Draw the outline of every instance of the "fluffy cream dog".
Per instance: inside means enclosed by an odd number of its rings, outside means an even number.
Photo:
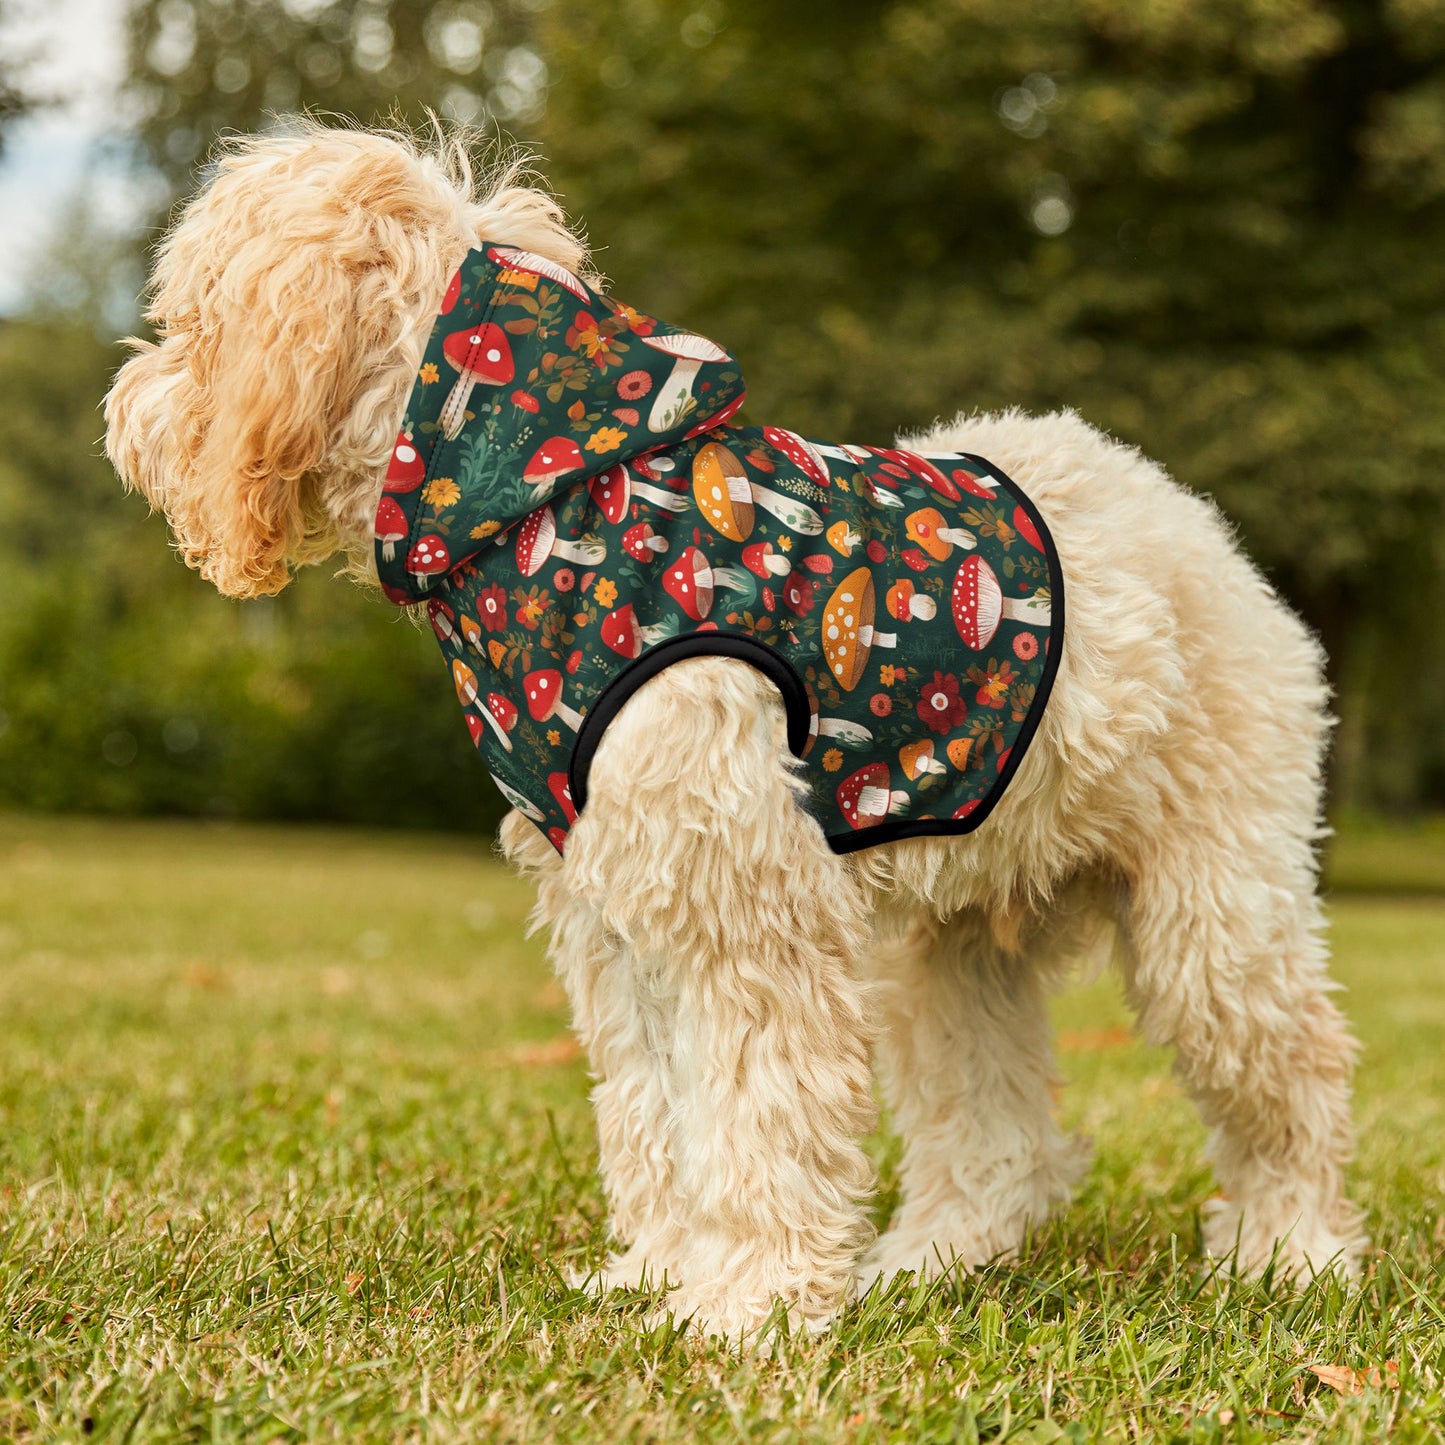
[[[823,1326],[861,1280],[980,1263],[1013,1252],[1027,1227],[1067,1198],[1086,1156],[1054,1123],[1047,994],[1114,919],[1127,989],[1146,1039],[1175,1048],[1179,1072],[1212,1131],[1212,1158],[1225,1198],[1207,1219],[1207,1246],[1257,1273],[1276,1255],[1288,1270],[1353,1269],[1364,1241],[1341,1184],[1351,1145],[1349,1086],[1354,1046],[1331,999],[1316,882],[1326,698],[1318,646],[1237,550],[1218,514],[1144,458],[1065,412],[1036,418],[1013,412],[960,418],[904,445],[985,454],[1023,485],[1049,522],[1069,584],[1069,624],[1054,695],[1019,773],[988,823],[965,838],[914,839],[840,858],[802,808],[777,690],[749,665],[715,658],[679,662],[645,685],[610,726],[592,764],[589,800],[562,857],[515,811],[503,827],[505,853],[538,881],[539,909],[594,1075],[602,1170],[618,1251],[595,1278],[603,1286],[667,1279],[670,1310],[729,1338],[757,1331],[780,1299],[799,1324]],[[372,522],[403,407],[449,275],[479,238],[513,244],[578,270],[586,255],[551,200],[510,173],[478,186],[456,141],[427,150],[395,136],[307,126],[233,143],[159,248],[150,311],[158,341],[136,343],[107,400],[108,450],[121,476],[167,515],[184,559],[231,597],[277,592],[295,567],[340,555],[358,579],[372,574]],[[871,1067],[876,1054],[891,1116],[905,1138],[900,1210],[876,1241],[866,1215],[873,1174],[860,1143],[875,1123]],[[707,785],[664,739],[682,733],[713,765]]]

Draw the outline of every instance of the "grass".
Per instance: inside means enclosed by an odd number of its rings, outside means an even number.
[[[1218,1282],[1198,1261],[1198,1207],[1213,1186],[1200,1162],[1201,1130],[1159,1055],[1128,1041],[1118,994],[1102,983],[1070,993],[1059,1005],[1068,1119],[1095,1137],[1098,1160],[1075,1205],[1033,1238],[1019,1265],[864,1301],[823,1340],[782,1342],[773,1359],[742,1358],[666,1330],[644,1331],[640,1297],[597,1303],[567,1286],[566,1271],[603,1247],[585,1074],[565,1043],[566,1004],[522,928],[528,897],[479,843],[421,836],[0,818],[0,1439],[688,1441],[1441,1440],[1445,1408],[1440,1199],[1445,1178],[1445,899],[1338,895],[1331,904],[1339,972],[1365,1049],[1358,1085],[1362,1145],[1354,1179],[1377,1245],[1361,1288],[1275,1289]],[[1379,1387],[1344,1396],[1320,1381],[1315,1364],[1378,1373]],[[1363,842],[1334,874],[1336,887],[1389,867]],[[894,1155],[878,1144],[886,1187]]]

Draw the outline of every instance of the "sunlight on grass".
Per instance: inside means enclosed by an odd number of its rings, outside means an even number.
[[[564,1281],[604,1246],[585,1074],[566,1042],[566,1005],[524,923],[530,897],[480,842],[439,836],[0,818],[0,1295],[8,1336],[0,1361],[0,1437],[141,1438],[843,1440],[1278,1439],[1439,1440],[1442,1367],[1438,1202],[1445,1184],[1445,901],[1337,897],[1330,912],[1345,1000],[1363,1042],[1357,1187],[1378,1246],[1363,1291],[1213,1285],[1197,1258],[1198,1208],[1213,1186],[1201,1159],[1202,1131],[1160,1053],[1133,1043],[1119,992],[1109,980],[1073,990],[1058,1003],[1065,1117],[1095,1138],[1097,1162],[1075,1205],[1040,1232],[1016,1267],[863,1301],[823,1340],[784,1344],[773,1361],[745,1360],[666,1332],[642,1333],[640,1298],[594,1303]],[[1398,1386],[1340,1397],[1309,1370],[1312,1363],[1384,1369],[1397,1361]],[[885,1207],[894,1151],[880,1140]]]

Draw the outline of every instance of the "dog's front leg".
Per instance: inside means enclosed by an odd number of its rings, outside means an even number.
[[[625,1018],[641,1046],[628,1056],[643,1073],[599,1093],[599,1113],[625,1097],[635,1129],[625,1147],[664,1196],[651,1213],[663,1219],[672,1316],[734,1341],[758,1332],[781,1299],[795,1325],[820,1328],[847,1297],[857,1255],[871,1234],[864,1211],[872,1173],[859,1141],[873,1124],[868,1025],[854,959],[864,937],[864,904],[849,868],[828,850],[815,823],[800,808],[783,738],[781,710],[773,688],[744,663],[698,660],[676,664],[644,687],[612,724],[595,757],[587,806],[569,841],[564,877],[594,907],[623,967],[594,970],[605,984],[592,1009]],[[666,1106],[642,1106],[656,1086]],[[622,1139],[614,1121],[601,1119],[605,1132]]]

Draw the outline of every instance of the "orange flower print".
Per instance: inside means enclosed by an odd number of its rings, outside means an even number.
[[[627,432],[618,428],[604,426],[598,429],[585,444],[586,449],[599,453],[615,450],[627,437]]]
[[[494,520],[487,520],[473,527],[468,535],[474,540],[482,540],[494,534],[500,530],[500,523]]]
[[[566,344],[587,357],[600,369],[604,369],[609,365],[620,365],[621,361],[615,350],[615,338],[601,331],[595,319],[588,312],[578,312],[573,327],[566,333]]]
[[[421,367],[419,375],[421,382],[425,385],[433,384],[439,380],[439,372],[437,367],[434,363],[428,362]]]
[[[593,595],[598,605],[604,608],[610,608],[616,601],[618,594],[616,584],[609,579],[603,578],[597,582]]]
[[[555,729],[549,729],[546,735],[548,744],[554,747],[559,746],[561,741],[560,731]]]
[[[976,666],[969,668],[969,678],[978,685],[976,699],[979,703],[995,709],[1002,709],[1006,702],[1009,688],[1017,678],[1010,663],[1006,661],[1002,663],[990,658],[986,672]]]
[[[891,664],[882,664],[880,668],[880,684],[885,687],[891,687],[898,679],[898,670]]]
[[[834,748],[826,751],[822,759],[822,765],[826,772],[835,772],[839,770],[843,761],[843,753],[838,749]]]
[[[422,499],[435,508],[441,509],[454,505],[461,499],[461,488],[451,477],[436,477],[426,486],[422,493]]]
[[[614,309],[614,314],[626,329],[639,336],[649,336],[656,327],[655,319],[641,313],[625,303],[616,303]]]

